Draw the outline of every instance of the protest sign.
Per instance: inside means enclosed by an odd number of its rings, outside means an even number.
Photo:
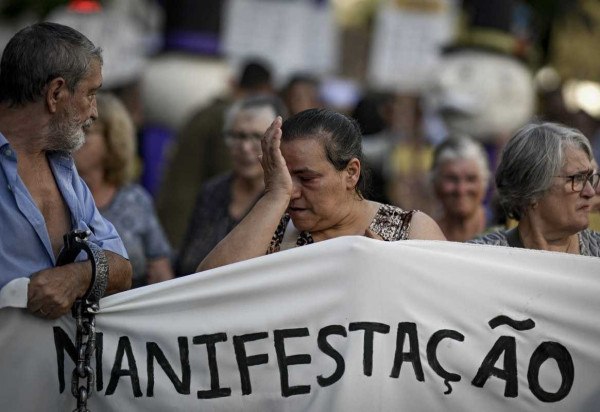
[[[600,340],[600,283],[598,258],[509,248],[430,241],[383,242],[361,237],[346,237],[293,249],[104,298],[96,318],[98,335],[95,361],[96,391],[87,403],[92,411],[396,411],[595,411],[600,401],[600,360],[597,347]],[[69,390],[74,364],[74,324],[69,315],[55,321],[42,320],[15,306],[23,306],[21,284],[13,295],[10,283],[0,294],[0,320],[0,411],[74,410],[75,402]]]

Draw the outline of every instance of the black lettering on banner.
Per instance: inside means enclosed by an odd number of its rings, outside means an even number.
[[[65,388],[64,365],[64,352],[66,351],[74,365],[77,359],[77,351],[74,344],[70,339],[67,333],[62,328],[54,326],[53,329],[54,340],[57,359],[57,368],[59,384],[59,392],[63,393]]]
[[[305,385],[289,386],[289,374],[288,367],[291,365],[306,364],[311,364],[311,356],[308,354],[286,355],[284,342],[285,338],[304,337],[309,336],[309,332],[308,328],[296,328],[290,329],[273,330],[274,342],[280,374],[281,389],[283,397],[310,393],[311,385]]]
[[[196,345],[201,345],[205,344],[207,348],[207,353],[211,384],[211,390],[201,390],[197,391],[197,395],[198,399],[210,399],[231,396],[231,388],[220,388],[219,375],[216,354],[216,343],[228,341],[226,333],[216,333],[212,334],[201,335],[193,337],[193,343]]]
[[[139,376],[136,361],[134,357],[130,341],[126,335],[119,338],[114,364],[112,368],[109,382],[105,394],[106,396],[111,395],[115,392],[120,376],[130,376],[131,380],[134,397],[140,397],[143,395],[140,387]],[[122,360],[125,354],[127,355],[128,369],[121,369]]]
[[[181,394],[190,394],[190,383],[191,375],[189,357],[188,337],[178,337],[178,344],[182,378],[180,380],[165,356],[161,348],[154,342],[146,342],[147,360],[147,370],[148,376],[147,397],[154,397],[154,384],[155,380],[154,367],[154,359],[166,374],[177,392]]]
[[[244,343],[268,338],[268,332],[260,332],[255,333],[247,334],[233,337],[233,341],[236,358],[240,375],[242,391],[242,395],[248,395],[252,393],[252,389],[249,372],[249,367],[268,363],[268,354],[260,354],[251,356],[247,356]]]
[[[419,381],[424,381],[424,375],[419,353],[419,345],[416,324],[411,322],[402,322],[398,324],[396,347],[393,366],[390,377],[395,378],[399,377],[402,364],[404,361],[411,362],[417,379]],[[405,337],[407,334],[409,338],[409,352],[403,352]]]
[[[95,352],[96,368],[96,391],[100,393],[103,389],[103,364],[102,360],[103,352],[103,332],[96,332]]]
[[[539,345],[533,353],[530,359],[527,376],[530,390],[537,398],[543,402],[556,402],[565,398],[569,393],[572,387],[574,379],[574,366],[572,358],[567,349],[559,343],[547,341]],[[562,380],[561,385],[556,393],[551,393],[544,390],[539,383],[539,373],[541,365],[550,358],[553,358],[557,363]]]
[[[319,349],[325,354],[331,357],[336,363],[336,369],[329,377],[325,377],[322,375],[317,376],[317,381],[320,386],[324,387],[332,385],[342,377],[345,371],[345,362],[343,356],[331,346],[327,340],[327,337],[331,335],[339,335],[344,337],[348,336],[346,330],[343,325],[331,325],[320,329],[317,340]]]
[[[496,342],[484,359],[472,383],[476,387],[483,387],[489,377],[494,376],[506,381],[504,395],[506,397],[517,397],[518,391],[516,353],[516,343],[514,337],[505,336],[501,336]],[[494,366],[499,358],[504,353],[504,369],[499,369]]]
[[[428,362],[434,372],[444,379],[444,382],[447,387],[447,391],[443,393],[447,395],[452,392],[452,388],[449,382],[458,382],[462,379],[460,375],[446,371],[441,365],[437,357],[437,347],[442,340],[447,338],[462,342],[464,341],[464,335],[455,330],[443,329],[435,332],[430,338],[427,345],[427,350],[426,348]]]
[[[499,326],[506,325],[518,331],[525,331],[533,329],[535,327],[535,323],[532,319],[528,318],[520,321],[519,320],[515,320],[505,315],[499,315],[489,321],[488,323],[491,329],[494,329]]]
[[[371,376],[373,367],[373,348],[374,334],[375,332],[385,334],[389,333],[390,326],[385,324],[373,322],[354,322],[349,324],[349,330],[352,331],[363,330],[364,332],[363,366],[363,371],[366,376]]]

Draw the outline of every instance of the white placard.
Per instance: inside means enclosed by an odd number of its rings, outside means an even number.
[[[418,92],[424,89],[432,80],[432,76],[440,61],[441,47],[447,45],[453,39],[456,12],[454,2],[450,0],[438,0],[443,6],[438,10],[430,11],[399,7],[396,0],[381,1],[377,14],[368,69],[368,79],[372,86],[383,89],[389,89],[407,92]]]
[[[298,0],[275,1],[271,0],[229,0],[223,23],[223,48],[230,61],[238,63],[249,57],[259,57],[268,61],[273,67],[277,78],[284,80],[294,72],[305,71],[319,75],[333,72],[338,66],[338,36],[332,8],[328,1]]]

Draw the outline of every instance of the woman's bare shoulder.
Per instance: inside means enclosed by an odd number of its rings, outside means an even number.
[[[409,239],[434,240],[446,240],[446,239],[438,224],[428,215],[417,210],[413,215],[409,235]]]

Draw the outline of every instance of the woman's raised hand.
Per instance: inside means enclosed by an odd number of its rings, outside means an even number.
[[[281,129],[282,123],[282,118],[277,116],[265,133],[261,141],[262,153],[260,160],[264,173],[265,193],[270,193],[287,196],[287,198],[291,197],[292,189],[292,179],[280,150],[281,139],[282,133]]]

